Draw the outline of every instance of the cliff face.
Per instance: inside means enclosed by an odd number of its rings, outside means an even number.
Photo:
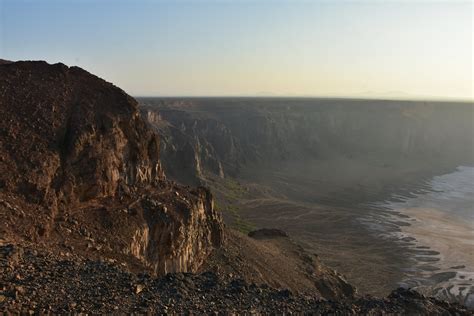
[[[209,172],[220,177],[224,177],[224,168],[228,174],[237,174],[240,165],[247,159],[242,155],[238,141],[224,123],[216,119],[204,117],[196,117],[189,113],[173,109],[169,109],[162,112],[150,107],[146,107],[142,109],[142,114],[150,124],[162,137],[161,147],[163,152],[162,161],[168,167],[166,172],[171,178],[183,183],[195,184],[200,183],[200,179],[205,177],[205,173]]]
[[[159,138],[141,118],[135,100],[111,84],[77,67],[68,67],[62,64],[50,65],[44,62],[18,62],[0,65],[0,186],[1,190],[3,233],[7,239],[30,239],[55,244],[62,238],[80,248],[87,242],[86,252],[98,253],[115,248],[137,259],[157,273],[195,270],[214,247],[220,247],[223,226],[220,216],[214,211],[212,197],[206,189],[192,190],[165,181],[159,158]],[[92,241],[84,241],[84,235]]]
[[[1,96],[2,152],[6,155],[2,162],[2,167],[11,172],[2,172],[1,181],[6,190],[23,194],[40,202],[69,204],[99,197],[114,196],[122,186],[132,186],[155,183],[163,178],[159,158],[159,141],[157,136],[145,126],[138,114],[136,102],[122,91],[108,83],[76,67],[69,68],[61,64],[51,65],[40,62],[21,62],[1,67]]]
[[[405,160],[412,166],[425,165],[427,158],[435,168],[441,165],[457,166],[458,164],[474,162],[474,150],[472,120],[474,116],[474,109],[470,103],[346,100],[230,98],[216,99],[158,99],[146,98],[141,100],[144,113],[160,112],[159,125],[164,138],[170,140],[174,147],[163,145],[163,157],[176,156],[174,160],[179,159],[179,152],[192,150],[201,164],[196,164],[194,176],[199,178],[204,172],[234,176],[249,165],[262,167],[293,162],[300,164],[309,160],[328,161],[341,158],[363,163],[373,160],[391,167]],[[173,168],[163,159],[168,174],[174,178]],[[181,175],[176,179],[183,181],[187,178]],[[211,162],[209,168],[203,161]],[[158,126],[156,121],[151,124]]]

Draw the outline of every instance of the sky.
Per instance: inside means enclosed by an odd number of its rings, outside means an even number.
[[[70,66],[77,65],[115,84],[133,96],[310,96],[333,97],[439,98],[473,99],[473,29],[474,1],[336,1],[269,1],[226,0],[162,1],[140,0],[119,1],[105,0],[0,0],[0,58],[11,60],[45,60],[51,63],[61,62]]]

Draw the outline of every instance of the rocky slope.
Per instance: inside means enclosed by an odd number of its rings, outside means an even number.
[[[139,115],[136,101],[119,89],[79,68],[60,64],[50,65],[44,62],[17,62],[1,65],[0,70],[0,150],[2,154],[0,162],[0,202],[3,238],[10,241],[31,241],[73,248],[90,256],[114,256],[130,262],[137,261],[158,274],[177,271],[195,271],[215,246],[219,248],[223,238],[223,225],[219,214],[214,210],[212,197],[206,189],[188,189],[165,180],[159,160],[159,137],[148,128]]]
[[[275,229],[262,229],[250,232],[248,236],[235,231],[228,231],[225,246],[215,250],[202,267],[201,271],[211,271],[217,274],[244,280],[249,283],[266,284],[277,289],[287,289],[293,292],[331,300],[347,300],[356,297],[356,289],[346,281],[342,275],[324,265],[317,255],[309,253],[291,239],[285,232]]]
[[[224,314],[246,313],[265,314],[300,313],[320,315],[385,315],[471,315],[468,311],[458,306],[428,298],[412,291],[400,289],[394,292],[386,299],[377,299],[368,297],[349,300],[327,301],[313,295],[305,295],[285,290],[278,290],[263,284],[249,283],[242,279],[227,279],[212,272],[208,272],[196,274],[184,273],[169,274],[161,278],[154,278],[145,273],[133,274],[110,262],[85,260],[78,256],[63,257],[35,248],[20,248],[10,245],[0,247],[0,283],[2,287],[0,295],[0,311],[10,313],[38,314],[49,313],[57,314],[72,313],[152,313],[207,314],[211,313]]]

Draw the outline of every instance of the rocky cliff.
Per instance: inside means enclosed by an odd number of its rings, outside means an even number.
[[[141,98],[142,112],[149,118],[153,112],[160,114],[151,124],[158,127],[165,140],[162,145],[165,168],[170,176],[184,182],[200,178],[206,173],[234,177],[241,174],[242,170],[256,167],[260,169],[294,163],[301,165],[305,162],[319,162],[343,159],[364,163],[376,163],[403,172],[409,168],[426,166],[426,160],[430,161],[431,169],[448,166],[452,168],[463,163],[474,163],[474,150],[472,122],[474,115],[472,103],[365,100],[282,98],[206,98],[173,99]],[[168,163],[167,157],[178,162],[183,151],[188,156],[194,156],[194,168],[175,170],[178,164]]]
[[[167,175],[181,183],[198,184],[205,177],[204,173],[209,172],[223,178],[225,172],[232,175],[237,173],[240,165],[246,161],[246,157],[241,151],[240,145],[224,122],[204,116],[194,116],[193,113],[169,108],[142,107],[142,114],[150,124],[163,138],[161,145],[163,153],[162,160],[167,167]]]
[[[223,238],[223,226],[220,216],[214,209],[212,195],[204,188],[193,190],[168,182],[164,177],[159,158],[159,138],[142,119],[137,108],[137,102],[117,87],[77,67],[68,67],[62,64],[50,65],[44,62],[17,62],[0,65],[0,177],[3,238],[9,240],[31,240],[44,243],[58,244],[91,254],[117,256],[121,253],[135,259],[159,274],[176,271],[195,271],[214,247],[219,247]]]

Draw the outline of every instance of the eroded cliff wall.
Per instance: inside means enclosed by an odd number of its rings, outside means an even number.
[[[159,138],[142,119],[135,100],[117,87],[77,67],[68,67],[62,64],[51,65],[44,62],[14,62],[0,65],[0,197],[2,229],[2,238],[13,241],[28,240],[74,249],[89,255],[121,257],[117,253],[122,253],[138,260],[157,273],[196,270],[214,247],[219,247],[223,238],[223,225],[220,216],[213,208],[213,198],[207,189],[193,190],[171,183],[165,179],[160,162]]]
[[[193,178],[199,178],[203,172],[234,176],[247,165],[267,167],[272,164],[318,162],[336,159],[346,159],[358,162],[375,161],[390,168],[408,169],[420,165],[432,164],[433,169],[448,165],[453,167],[465,163],[474,163],[474,108],[471,103],[425,102],[366,100],[353,100],[261,98],[156,99],[146,98],[140,100],[146,117],[159,112],[159,119],[150,122],[163,134],[163,160],[171,177],[184,181]],[[177,177],[169,160],[178,161],[184,151],[189,158],[194,153],[195,159],[194,170],[182,169]]]

